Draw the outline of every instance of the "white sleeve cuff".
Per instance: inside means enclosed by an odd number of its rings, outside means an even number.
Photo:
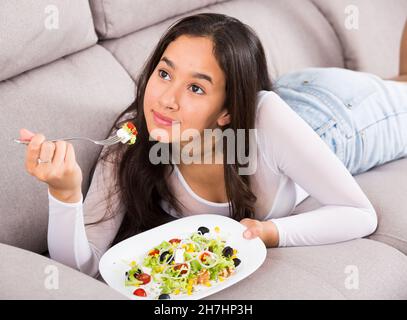
[[[279,222],[278,219],[268,219],[274,223],[278,231],[279,237],[279,242],[278,247],[285,247],[286,245],[286,234],[283,227],[282,226]]]
[[[50,193],[49,188],[48,189],[48,196],[50,203],[53,203],[57,205],[72,208],[76,208],[82,206],[83,202],[83,196],[81,192],[81,199],[77,202],[73,203],[69,203],[61,201],[57,199]]]

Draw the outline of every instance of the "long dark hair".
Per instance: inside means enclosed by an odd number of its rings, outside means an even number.
[[[261,90],[272,90],[272,83],[268,75],[266,57],[260,40],[252,29],[235,18],[223,14],[204,13],[186,17],[175,22],[161,38],[145,64],[136,82],[137,86],[136,98],[132,104],[117,117],[110,131],[109,135],[121,127],[125,121],[132,121],[136,125],[138,132],[136,144],[131,146],[120,143],[102,151],[98,161],[112,161],[115,185],[120,192],[120,198],[125,209],[125,215],[113,243],[114,244],[135,234],[152,228],[174,219],[160,207],[160,200],[164,200],[179,213],[182,205],[174,196],[166,182],[166,175],[171,174],[174,169],[174,164],[152,164],[149,158],[149,149],[159,141],[150,141],[143,109],[144,96],[147,83],[168,45],[180,36],[184,35],[210,38],[213,42],[215,56],[226,78],[226,96],[224,104],[228,109],[231,119],[230,124],[222,128],[224,130],[230,128],[236,133],[238,129],[253,129],[255,124],[257,92]],[[238,175],[239,163],[227,164],[224,143],[224,176],[228,200],[231,204],[229,208],[230,216],[238,221],[246,217],[253,217],[256,197],[251,190],[249,176]],[[114,190],[112,190],[107,199],[108,203]],[[91,171],[91,179],[95,168],[96,163]],[[107,213],[104,218],[112,218]],[[250,144],[246,141],[245,148]]]

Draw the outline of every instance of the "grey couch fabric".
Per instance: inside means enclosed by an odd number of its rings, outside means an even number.
[[[384,78],[391,78],[398,74],[400,41],[407,10],[407,1],[403,0],[381,1],[358,0],[350,2],[346,0],[324,1],[326,0],[311,0],[334,28],[343,49],[344,60],[346,68],[369,72],[376,74]],[[351,13],[358,13],[356,20],[349,18]],[[355,30],[353,26],[357,27]],[[386,48],[382,50],[379,48]]]
[[[0,5],[0,28],[1,32],[0,43],[0,81],[14,76],[38,66],[48,63],[61,57],[89,47],[97,42],[97,37],[93,25],[91,12],[87,1],[79,0],[66,1],[62,0],[55,0],[51,2],[46,0],[29,0],[19,3],[13,0],[1,0]]]
[[[135,80],[145,60],[166,28],[178,18],[198,12],[218,12],[235,16],[255,29],[264,44],[272,78],[304,67],[345,67],[390,77],[397,75],[398,55],[402,26],[407,16],[407,0],[377,1],[356,0],[351,3],[359,9],[360,29],[351,31],[344,28],[345,10],[349,3],[343,0],[231,0],[227,1],[205,0],[180,1],[170,9],[164,6],[152,6],[148,0],[93,1],[81,0],[70,1],[54,0],[51,7],[48,1],[29,0],[22,2],[6,0],[0,2],[0,126],[2,130],[0,137],[0,216],[0,263],[0,299],[114,299],[123,297],[102,283],[45,257],[48,210],[46,185],[38,182],[24,172],[24,147],[11,142],[21,127],[44,133],[51,138],[73,134],[103,139],[116,116],[133,101],[135,94]],[[377,210],[379,217],[378,230],[367,238],[327,246],[269,249],[265,263],[248,278],[207,299],[407,299],[407,159],[400,159],[375,168],[355,177]],[[91,166],[101,149],[89,144],[73,142],[78,160],[84,174],[83,190],[85,196],[90,182],[87,178]],[[60,275],[60,290],[49,290],[43,287],[48,265],[56,266]],[[298,206],[293,215],[320,206],[315,199],[308,198]],[[57,11],[59,29],[46,29],[46,23],[55,23]],[[29,285],[16,283],[17,276],[30,281]],[[351,276],[356,271],[359,279],[356,288]],[[28,263],[31,269],[29,276],[25,271]]]
[[[407,278],[406,269],[407,265],[406,256],[397,250],[379,242],[366,239],[360,239],[331,245],[308,247],[273,248],[268,250],[266,260],[262,266],[254,273],[240,282],[225,290],[206,298],[207,299],[299,299],[405,299]]]
[[[201,8],[217,2],[226,1],[224,0],[180,0],[169,2],[165,0],[146,1],[144,0],[90,0],[93,13],[95,27],[100,39],[107,39],[120,37],[165,20],[171,17],[180,15],[180,14],[191,11],[197,8]],[[139,13],[136,19],[134,15],[135,12]],[[157,10],[157,8],[165,8],[165,10]]]
[[[125,297],[104,284],[82,273],[33,252],[2,244],[0,244],[0,256],[2,260],[0,266],[1,278],[0,276],[1,299],[37,299],[41,300],[54,299],[74,300],[107,299],[117,300],[126,299]]]

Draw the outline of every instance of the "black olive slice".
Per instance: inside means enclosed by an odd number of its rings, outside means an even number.
[[[164,251],[166,252],[161,253],[160,258],[160,262],[164,262],[165,260],[168,264],[169,263],[173,260],[174,256],[169,253],[171,252],[167,251]],[[169,255],[171,255],[171,257],[167,260],[169,261],[166,261],[168,254]]]
[[[233,250],[230,246],[226,246],[223,250],[222,252],[223,256],[227,257],[231,257],[233,254]]]
[[[203,236],[205,233],[209,233],[210,232],[208,228],[203,226],[202,226],[198,228],[198,232],[200,232]]]
[[[234,258],[233,260],[235,268],[236,267],[241,263],[241,260],[237,258]]]

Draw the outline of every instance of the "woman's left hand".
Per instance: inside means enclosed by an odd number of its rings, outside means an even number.
[[[260,221],[255,219],[245,218],[239,222],[248,228],[243,232],[243,237],[247,239],[253,239],[258,237],[265,243],[266,247],[277,247],[279,242],[278,230],[276,226],[273,222],[269,220],[265,221]]]

